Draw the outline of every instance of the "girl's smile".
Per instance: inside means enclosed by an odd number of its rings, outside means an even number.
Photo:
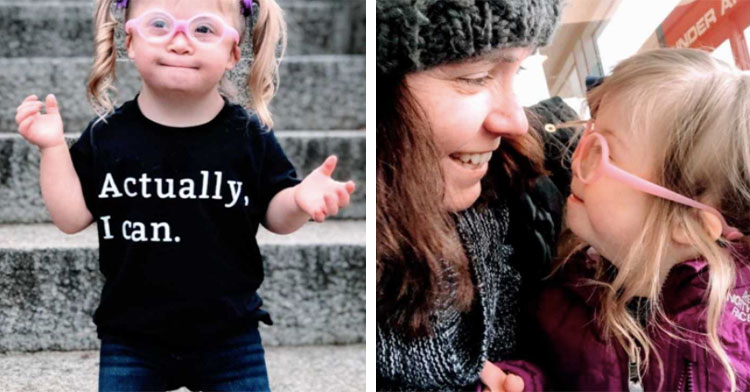
[[[190,64],[181,64],[177,62],[160,62],[159,64],[163,66],[176,68],[197,69],[200,67]]]
[[[573,193],[572,192],[568,198],[569,203],[570,202],[583,204],[585,202],[580,198],[578,197]]]

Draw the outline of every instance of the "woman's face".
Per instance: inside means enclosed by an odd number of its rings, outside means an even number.
[[[532,53],[530,48],[509,48],[497,50],[470,62],[453,63],[406,75],[406,86],[423,111],[431,129],[440,155],[440,164],[444,174],[445,188],[444,204],[450,211],[459,211],[470,207],[479,197],[481,190],[480,180],[486,173],[492,152],[498,148],[502,138],[522,135],[528,131],[528,123],[523,109],[516,100],[513,88],[513,81],[522,61]]]

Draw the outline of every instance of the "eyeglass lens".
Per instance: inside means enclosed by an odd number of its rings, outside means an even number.
[[[187,28],[187,32],[191,37],[200,42],[211,43],[219,42],[223,35],[223,24],[214,17],[204,16],[192,20]],[[146,38],[157,39],[162,39],[172,34],[175,27],[172,18],[163,13],[156,12],[142,19],[140,28]]]
[[[600,140],[595,137],[589,137],[581,141],[582,143],[578,156],[579,163],[578,164],[578,176],[584,181],[589,181],[593,179],[602,160],[602,146]]]

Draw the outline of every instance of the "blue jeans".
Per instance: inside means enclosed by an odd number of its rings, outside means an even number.
[[[264,356],[264,351],[257,328],[253,328],[249,332],[226,339],[208,347],[197,349],[174,349],[155,344],[128,340],[119,338],[102,338],[100,354],[99,391],[136,391],[173,390],[184,386],[191,390],[232,391],[269,391],[268,379]]]

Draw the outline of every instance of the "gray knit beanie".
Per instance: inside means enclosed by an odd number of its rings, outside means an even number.
[[[378,74],[395,75],[421,70],[445,63],[465,59],[486,53],[498,48],[511,47],[545,46],[557,24],[561,9],[561,0],[376,0],[377,24],[377,60]]]

